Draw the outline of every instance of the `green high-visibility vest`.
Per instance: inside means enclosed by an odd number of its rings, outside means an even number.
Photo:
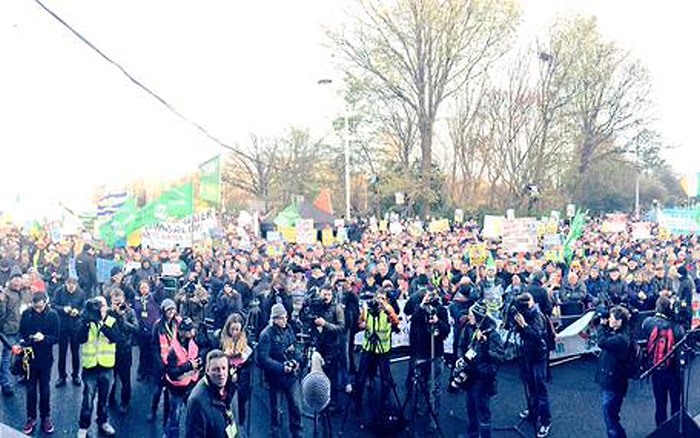
[[[98,324],[90,323],[88,338],[87,342],[82,347],[82,360],[83,368],[88,369],[94,368],[98,365],[104,368],[112,368],[115,366],[116,348],[116,344],[110,342],[106,336],[102,333]],[[104,322],[104,325],[111,328],[115,324],[116,320],[109,315]]]
[[[366,324],[364,336],[363,349],[365,351],[380,354],[388,353],[391,348],[391,333],[392,327],[388,315],[383,311],[379,313],[378,317],[375,317],[368,312],[366,316]]]

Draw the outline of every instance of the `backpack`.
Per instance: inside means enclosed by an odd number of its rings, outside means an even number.
[[[671,363],[671,358],[667,358],[662,365],[661,363],[664,357],[673,349],[675,342],[673,331],[671,326],[664,328],[660,328],[659,326],[655,326],[650,335],[647,345],[647,354],[652,366],[658,366],[659,369],[666,369]]]

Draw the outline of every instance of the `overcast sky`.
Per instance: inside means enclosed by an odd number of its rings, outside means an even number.
[[[204,126],[226,143],[244,142],[249,133],[278,134],[291,125],[317,125],[332,108],[329,90],[315,84],[319,78],[333,76],[329,53],[323,46],[323,27],[340,22],[344,0],[168,1],[155,0],[43,1],[99,48],[188,117]],[[131,83],[121,72],[100,57],[30,0],[0,0],[0,144],[3,167],[0,171],[0,211],[17,195],[38,210],[49,201],[61,200],[80,210],[88,204],[93,187],[104,183],[117,186],[140,176],[153,180],[176,178],[222,150],[218,146]],[[569,10],[597,14],[603,32],[642,59],[652,73],[659,110],[659,126],[668,142],[680,146],[667,156],[679,171],[700,170],[700,147],[695,108],[700,98],[695,43],[700,40],[694,3],[678,0],[659,2],[622,0],[524,0],[523,39],[544,31],[555,15]]]

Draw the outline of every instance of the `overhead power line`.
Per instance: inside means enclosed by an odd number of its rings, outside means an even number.
[[[209,132],[205,127],[189,118],[178,110],[166,100],[150,88],[135,77],[125,68],[118,62],[114,60],[102,51],[40,0],[34,0],[39,6],[53,18],[66,28],[76,37],[95,52],[102,58],[120,71],[124,75],[135,85],[150,96],[155,99],[172,113],[182,120],[191,125],[213,142],[245,159],[252,160],[250,156],[239,149],[226,143]]]

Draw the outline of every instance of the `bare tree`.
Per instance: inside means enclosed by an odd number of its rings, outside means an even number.
[[[503,54],[513,33],[519,14],[514,2],[494,0],[397,0],[389,3],[378,0],[360,0],[361,11],[352,23],[353,28],[349,34],[331,33],[331,39],[346,63],[350,75],[367,76],[379,96],[402,100],[416,116],[421,154],[421,187],[430,188],[433,130],[438,111],[443,101],[458,91],[466,82],[482,73],[489,64]]]

